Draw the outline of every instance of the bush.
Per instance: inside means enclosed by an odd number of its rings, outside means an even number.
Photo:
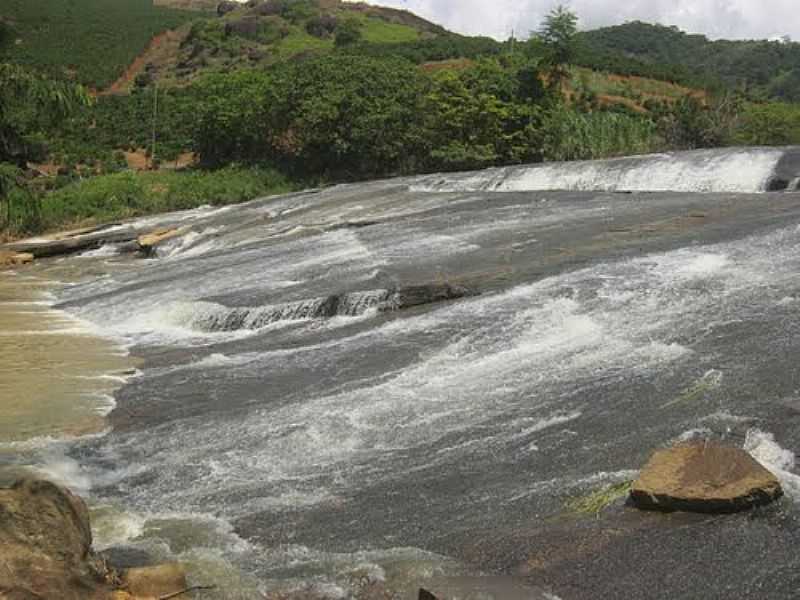
[[[194,208],[205,204],[222,205],[250,200],[260,196],[292,191],[296,186],[275,170],[269,169],[228,167],[217,171],[155,172],[136,173],[129,171],[82,180],[50,193],[41,200],[38,229],[56,229],[79,223],[112,221],[149,214]]]
[[[347,18],[337,29],[335,39],[335,43],[336,47],[341,47],[352,46],[361,40],[362,36],[361,28],[361,24],[356,18]]]
[[[333,34],[336,30],[338,25],[338,20],[334,15],[324,14],[311,18],[306,24],[306,30],[309,34],[319,38],[326,38]]]
[[[564,107],[558,107],[548,112],[544,122],[544,154],[550,160],[562,161],[592,159],[652,152],[660,149],[663,143],[657,133],[655,124],[649,118],[610,112],[581,113]]]

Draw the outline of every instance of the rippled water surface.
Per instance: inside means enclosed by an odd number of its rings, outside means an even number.
[[[791,597],[792,578],[782,575],[766,581],[749,568],[786,574],[800,566],[789,544],[799,535],[793,503],[800,488],[794,470],[800,383],[795,357],[800,349],[800,205],[797,194],[740,193],[764,188],[781,153],[749,151],[748,159],[724,153],[668,162],[660,178],[716,176],[715,193],[675,192],[616,194],[600,191],[523,191],[535,186],[517,172],[503,188],[494,172],[470,175],[469,185],[441,177],[366,183],[140,220],[137,228],[182,225],[190,232],[166,243],[151,260],[115,254],[113,247],[50,265],[36,275],[72,282],[53,289],[55,307],[8,302],[37,302],[34,291],[19,299],[21,274],[1,280],[3,332],[15,341],[3,346],[0,368],[15,374],[2,389],[52,390],[53,404],[74,411],[108,388],[79,388],[93,374],[124,370],[122,346],[140,367],[115,394],[112,433],[48,447],[38,457],[40,467],[82,488],[92,499],[99,546],[136,549],[189,562],[195,582],[224,582],[215,597],[251,598],[262,592],[311,585],[326,597],[352,597],[366,578],[413,598],[418,584],[441,576],[514,575],[535,592],[562,598],[614,597],[615,592],[655,598],[647,582],[687,566],[675,558],[711,538],[728,565],[703,563],[668,585],[672,597],[742,597]],[[697,435],[711,435],[746,448],[780,475],[789,497],[774,513],[701,531],[682,522],[637,520],[618,505],[604,521],[567,516],[569,499],[630,478],[655,447]],[[426,284],[460,286],[470,292],[461,298],[399,310],[390,302],[398,288]],[[47,352],[46,376],[19,368],[20,344]],[[24,420],[27,402],[3,404],[4,424]],[[71,333],[80,322],[114,342]],[[59,381],[57,373],[84,369],[88,377]],[[635,577],[624,548],[639,548]],[[654,526],[647,557],[638,545]],[[638,162],[622,179],[642,179]],[[592,178],[612,172],[594,164]],[[748,560],[738,553],[752,544]]]

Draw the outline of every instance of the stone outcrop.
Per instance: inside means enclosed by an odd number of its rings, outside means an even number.
[[[106,244],[114,244],[128,242],[135,240],[137,235],[133,227],[113,225],[96,228],[72,231],[42,238],[23,240],[5,245],[0,251],[29,254],[36,258],[41,258],[68,254],[97,248]]]
[[[683,444],[655,452],[643,469],[631,488],[630,499],[633,504],[642,509],[666,511],[685,511],[709,513],[727,513],[740,511],[767,504],[781,497],[783,493],[780,483],[774,475],[742,449],[708,442]]]
[[[8,488],[0,490],[0,600],[149,600],[180,595],[195,588],[188,588],[184,568],[176,563],[126,569],[121,575],[92,550],[92,537],[88,510],[83,500],[66,489],[45,480],[22,478]]]
[[[0,566],[0,597],[70,600],[89,600],[108,597],[114,582],[114,575],[91,550],[92,538],[87,507],[82,500],[65,489],[47,481],[30,479],[22,479],[9,488],[0,490]]]

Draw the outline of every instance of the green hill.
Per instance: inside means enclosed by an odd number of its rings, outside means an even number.
[[[608,68],[617,72],[671,78],[681,82],[706,83],[718,80],[727,87],[746,90],[750,95],[800,102],[800,44],[783,41],[748,41],[710,40],[704,36],[687,34],[676,28],[637,22],[581,33],[584,49],[582,62],[587,66]]]
[[[0,20],[5,21],[8,39],[0,52],[0,59],[42,69],[60,77],[67,76],[90,87],[103,88],[111,84],[146,47],[155,35],[179,26],[199,15],[194,12],[154,6],[151,0],[3,0],[0,10]]]

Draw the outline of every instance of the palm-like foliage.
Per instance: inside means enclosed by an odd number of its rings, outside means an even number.
[[[16,65],[8,63],[0,63],[0,162],[11,162],[23,164],[26,158],[26,136],[45,125],[63,117],[80,105],[84,105],[90,103],[90,97],[82,86],[49,80]]]
[[[0,63],[0,201],[5,201],[6,205],[2,215],[4,223],[3,228],[10,228],[13,220],[10,193],[16,185],[20,175],[20,167],[26,165],[31,149],[28,137],[56,119],[63,117],[79,105],[90,103],[90,98],[87,93],[81,86],[48,80],[28,71],[20,66],[7,63]]]

